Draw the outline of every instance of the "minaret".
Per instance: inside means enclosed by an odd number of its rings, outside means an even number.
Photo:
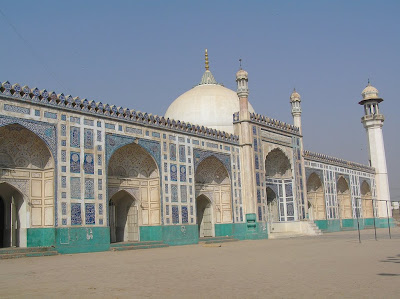
[[[242,147],[242,158],[243,188],[243,192],[245,200],[245,209],[247,222],[251,219],[255,217],[256,210],[255,187],[255,179],[254,177],[255,173],[253,165],[254,157],[250,121],[250,115],[248,107],[249,106],[248,99],[249,92],[248,85],[248,73],[240,67],[240,69],[236,74],[237,90],[237,94],[239,98],[240,106],[239,116],[240,120],[240,144]]]
[[[300,131],[300,135],[302,131],[301,126],[301,102],[301,98],[299,94],[299,93],[296,92],[296,89],[294,89],[290,97],[291,108],[292,117],[293,115],[294,126],[298,127]]]
[[[307,214],[308,214],[307,197],[306,180],[304,160],[303,151],[303,138],[304,137],[300,136],[300,142],[299,146],[300,150],[300,161],[301,173],[298,174],[303,183],[301,184],[299,179],[296,184],[299,184],[299,188],[303,187],[302,189],[303,199],[297,198],[299,206],[302,208],[299,212],[299,219],[308,219]],[[291,108],[291,112],[293,117],[294,126],[298,127],[300,135],[302,135],[301,116],[301,98],[299,93],[294,89],[290,97]]]
[[[382,129],[384,118],[383,114],[380,113],[379,108],[379,104],[384,100],[378,96],[378,90],[370,84],[368,79],[368,84],[362,92],[363,99],[358,103],[364,106],[364,115],[361,120],[367,133],[369,153],[369,158],[370,166],[374,167],[376,172],[375,176],[377,196],[377,199],[382,201],[378,201],[378,217],[388,217],[388,211],[391,218],[390,196],[388,179],[386,161]]]

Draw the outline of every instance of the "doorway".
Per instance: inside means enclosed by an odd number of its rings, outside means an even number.
[[[199,236],[200,238],[205,237],[213,237],[213,225],[212,216],[213,218],[212,211],[212,206],[211,202],[206,196],[202,195],[196,199],[197,221],[199,232]]]
[[[111,243],[120,242],[126,242],[139,241],[139,237],[138,210],[135,199],[131,195],[126,192],[122,190],[113,195],[111,199],[109,204],[110,236]]]

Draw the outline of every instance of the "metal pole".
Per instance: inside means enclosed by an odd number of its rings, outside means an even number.
[[[376,225],[375,219],[376,215],[375,204],[373,199],[372,198],[373,208],[373,212],[374,226],[375,240],[377,241]]]
[[[357,221],[358,231],[359,243],[361,243],[360,229],[359,224],[359,218],[358,211],[358,207],[356,207],[356,211]]]
[[[391,232],[390,227],[389,216],[388,201],[386,201],[387,213],[387,220],[388,224],[389,236],[391,240]]]

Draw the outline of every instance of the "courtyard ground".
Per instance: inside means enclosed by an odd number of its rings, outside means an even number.
[[[89,298],[93,297],[108,298],[143,297],[166,298],[355,298],[367,297],[390,298],[400,298],[400,228],[392,228],[392,239],[388,238],[387,229],[378,229],[378,242],[374,238],[374,230],[361,231],[362,243],[359,244],[357,231],[324,234],[323,236],[270,240],[244,241],[222,244],[221,248],[214,245],[193,245],[154,249],[119,252],[105,252],[7,260],[0,260],[0,297],[5,298],[21,297],[26,298]]]

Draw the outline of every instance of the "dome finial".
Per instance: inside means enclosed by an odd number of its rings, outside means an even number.
[[[370,86],[370,79],[368,77],[368,85],[366,86]]]
[[[240,57],[239,61],[240,65],[240,70],[242,70],[242,59]]]
[[[205,48],[205,68],[208,72],[209,68],[208,53],[208,52],[207,48],[206,50]]]

